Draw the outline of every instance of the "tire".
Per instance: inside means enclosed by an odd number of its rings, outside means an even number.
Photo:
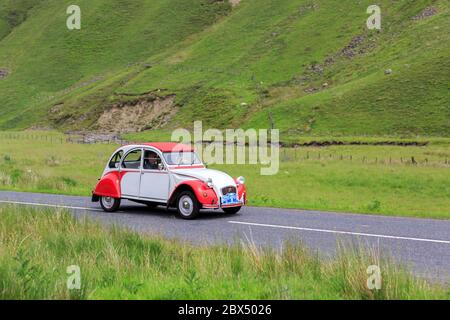
[[[178,215],[183,219],[188,220],[192,220],[198,217],[200,210],[200,206],[197,200],[197,199],[193,193],[189,191],[184,191],[178,196],[177,201],[177,207]]]
[[[224,208],[223,211],[227,214],[236,214],[243,208],[241,207],[232,207],[230,208]]]
[[[108,197],[100,197],[100,204],[102,208],[105,212],[115,212],[119,209],[121,201],[121,199],[114,198]]]

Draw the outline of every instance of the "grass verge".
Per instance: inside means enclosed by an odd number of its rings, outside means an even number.
[[[6,206],[0,208],[0,299],[7,299],[450,299],[450,293],[447,289],[429,284],[413,277],[403,268],[371,252],[356,249],[340,251],[335,259],[324,261],[320,260],[299,243],[286,243],[282,251],[258,248],[250,243],[231,246],[196,246],[155,237],[144,236],[116,227],[106,228],[86,219],[77,220],[67,211]],[[373,291],[367,288],[367,267],[378,264],[382,273],[382,289]],[[81,290],[67,290],[67,268],[74,265],[79,266],[81,273]]]

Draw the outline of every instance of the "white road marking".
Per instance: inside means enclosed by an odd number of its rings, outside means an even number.
[[[424,242],[428,242],[444,244],[450,244],[450,241],[442,240],[429,239],[408,237],[394,236],[374,234],[363,233],[342,231],[334,230],[320,229],[297,227],[291,226],[275,225],[267,224],[253,223],[233,221],[228,221],[229,223],[234,224],[263,227],[296,230],[306,231],[327,233],[338,234],[351,235],[369,237],[381,238],[401,240],[417,241]]]
[[[309,228],[289,226],[266,224],[255,223],[234,221],[227,221],[231,224],[236,224],[262,227],[275,228],[295,230],[317,232],[336,234],[340,234],[349,235],[369,237],[392,239],[425,242],[437,243],[444,244],[450,244],[450,240],[441,240],[420,238],[408,237],[394,236],[374,234],[363,233],[343,231],[336,230],[320,229]],[[0,200],[0,203],[23,205],[49,207],[67,209],[75,210],[92,211],[99,211],[103,212],[103,210],[101,209],[85,207],[67,206],[62,205],[50,204],[27,202],[14,201]]]
[[[78,210],[97,211],[104,211],[101,209],[85,207],[68,206],[51,204],[35,203],[30,202],[10,201],[4,200],[0,200],[0,203],[13,204],[21,205],[34,206],[51,207],[56,208],[67,209]]]

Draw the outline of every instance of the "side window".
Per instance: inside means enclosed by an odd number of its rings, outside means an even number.
[[[144,169],[147,170],[159,170],[159,166],[162,162],[162,161],[159,155],[156,153],[152,151],[146,150],[144,154]]]
[[[135,150],[129,153],[128,153],[122,163],[122,168],[131,169],[140,169],[142,151],[140,150]]]
[[[109,164],[109,168],[112,169],[118,168],[118,167],[123,155],[123,151],[121,150],[114,155]]]

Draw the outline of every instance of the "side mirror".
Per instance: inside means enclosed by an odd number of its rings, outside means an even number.
[[[115,163],[114,167],[117,169],[119,169],[120,163],[116,162],[118,163]]]
[[[165,169],[164,164],[163,163],[159,163],[158,166],[159,171],[164,171]]]

